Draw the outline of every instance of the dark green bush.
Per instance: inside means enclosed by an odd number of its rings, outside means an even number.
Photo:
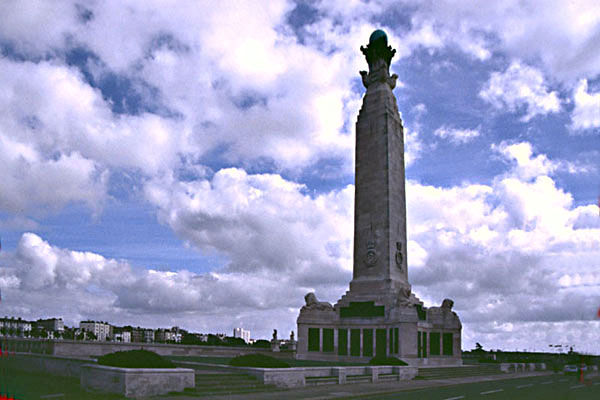
[[[259,339],[252,344],[252,347],[263,348],[270,348],[271,346],[270,342],[266,340],[260,339]]]
[[[234,366],[254,367],[261,368],[288,368],[291,366],[284,361],[266,355],[260,354],[246,354],[248,355],[239,356],[234,358],[230,360],[229,365]]]
[[[130,351],[121,351],[104,355],[98,359],[98,364],[108,366],[124,368],[177,368],[172,362],[153,352],[145,350],[132,350]]]
[[[374,357],[369,360],[369,365],[408,365],[407,363],[395,357]]]
[[[479,358],[479,363],[499,363],[499,361],[489,358],[481,358],[480,360]]]

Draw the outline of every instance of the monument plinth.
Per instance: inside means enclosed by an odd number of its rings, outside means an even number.
[[[387,34],[377,29],[371,36],[368,45],[361,48],[370,70],[360,72],[366,91],[356,125],[355,215],[353,276],[349,290],[334,306],[326,302],[319,302],[313,293],[307,294],[298,319],[298,341],[297,358],[306,359],[350,361],[360,359],[368,360],[374,356],[396,356],[412,364],[444,364],[455,365],[461,363],[461,325],[457,315],[451,311],[453,301],[446,299],[441,307],[424,308],[422,303],[412,292],[408,280],[404,154],[404,142],[403,127],[393,91],[398,75],[389,73],[390,63],[396,51],[387,43]]]

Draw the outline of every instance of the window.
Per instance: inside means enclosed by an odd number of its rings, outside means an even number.
[[[323,331],[323,347],[322,351],[325,352],[333,352],[334,350],[334,330],[329,328],[324,328]]]
[[[338,329],[338,355],[347,355],[348,353],[348,330],[346,329]]]
[[[363,329],[363,356],[368,356],[372,357],[373,355],[373,329]]]
[[[451,333],[443,333],[442,339],[443,343],[443,355],[453,356],[453,334]]]
[[[318,328],[309,328],[308,331],[308,351],[313,351],[317,352],[320,351],[320,329]]]
[[[360,356],[360,329],[352,329],[351,332],[351,356]]]
[[[440,355],[440,333],[438,332],[431,332],[430,335],[430,352],[429,350],[430,355]]]

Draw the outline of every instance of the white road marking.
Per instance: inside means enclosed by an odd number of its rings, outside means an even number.
[[[530,387],[534,385],[532,384],[523,384],[525,385],[520,385],[515,388],[519,388],[517,389],[521,388]]]
[[[549,381],[541,383],[543,385],[551,384],[554,382],[552,381]]]
[[[574,385],[576,386],[572,386],[569,388],[574,389],[583,387],[586,385]]]
[[[462,399],[466,396],[456,396],[458,397],[453,397],[445,399],[443,400],[457,400]]]
[[[504,389],[499,389],[495,390],[488,391],[482,392],[480,392],[480,395],[489,394],[493,393],[500,392],[504,391]]]

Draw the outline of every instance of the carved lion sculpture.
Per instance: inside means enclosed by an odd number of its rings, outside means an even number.
[[[446,309],[450,311],[451,311],[454,304],[453,300],[447,298],[445,299],[444,299],[441,305],[442,310],[443,309]]]
[[[330,303],[326,302],[319,302],[317,299],[316,295],[312,292],[309,293],[305,295],[305,300],[306,304],[303,308],[310,310],[315,310],[332,311],[333,307]]]

